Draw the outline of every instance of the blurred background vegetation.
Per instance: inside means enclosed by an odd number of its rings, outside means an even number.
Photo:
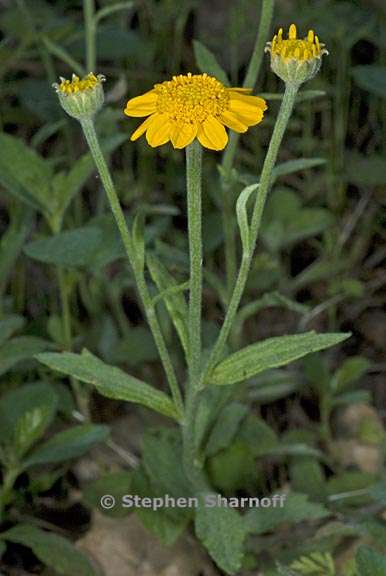
[[[144,142],[130,143],[128,137],[138,123],[123,116],[125,101],[177,73],[200,70],[200,42],[213,53],[235,86],[242,84],[259,25],[261,1],[138,0],[132,2],[98,1],[96,27],[85,32],[84,6],[81,1],[0,0],[0,330],[0,412],[5,415],[15,394],[28,383],[44,382],[55,393],[58,404],[47,421],[48,436],[78,422],[93,421],[96,427],[83,448],[71,451],[48,472],[24,472],[17,479],[11,514],[6,516],[4,529],[32,516],[40,527],[54,527],[73,540],[89,530],[92,492],[83,501],[78,491],[102,472],[137,465],[143,428],[157,423],[148,413],[75,390],[76,406],[69,387],[32,360],[35,353],[48,349],[79,349],[85,346],[108,362],[163,386],[156,351],[140,310],[119,239],[77,123],[63,114],[51,85],[60,77],[92,71],[106,75],[106,105],[97,118],[97,127],[110,160],[120,198],[130,220],[140,207],[147,215],[147,244],[179,281],[186,280],[188,267],[185,207],[185,167],[183,154],[167,146],[152,151]],[[265,337],[310,329],[352,332],[352,336],[339,350],[310,360],[287,371],[276,371],[246,384],[242,394],[256,415],[281,438],[280,445],[299,447],[255,463],[258,452],[240,450],[240,440],[213,457],[209,470],[215,487],[229,494],[257,489],[268,492],[289,482],[294,489],[313,498],[358,490],[357,498],[336,503],[337,514],[346,504],[355,518],[385,503],[385,488],[374,502],[365,491],[383,478],[384,466],[386,299],[385,244],[386,190],[386,4],[381,0],[282,0],[275,5],[274,28],[296,22],[302,35],[312,27],[329,50],[320,73],[309,85],[292,118],[280,155],[281,176],[270,195],[246,296],[231,340],[234,347]],[[204,159],[205,343],[212,343],[227,302],[220,203],[220,154],[207,152]],[[235,198],[244,184],[257,180],[283,87],[271,72],[266,56],[255,91],[268,97],[269,110],[263,123],[241,137],[230,194]],[[27,553],[19,536],[3,555],[4,574],[38,573],[49,560],[35,551]],[[182,355],[165,310],[160,306],[161,321],[177,367],[182,371]],[[332,537],[316,549],[336,553],[336,545],[358,536],[331,529]],[[90,458],[83,453],[105,438],[103,424],[111,425],[113,440]],[[282,539],[295,537],[287,534],[251,545],[251,561],[267,544],[281,546]],[[386,543],[384,522],[374,520],[372,531],[381,547]],[[350,557],[348,546],[338,549],[338,568]],[[36,391],[36,398],[51,394],[43,388]],[[328,461],[319,458],[315,451],[321,450]]]

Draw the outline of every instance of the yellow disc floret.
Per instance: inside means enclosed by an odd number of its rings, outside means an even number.
[[[77,75],[73,74],[71,81],[65,78],[61,78],[61,82],[58,86],[58,90],[66,94],[71,94],[88,90],[93,90],[100,82],[104,80],[104,77],[101,75],[96,76],[94,73],[90,73],[83,78],[81,80]]]
[[[229,100],[229,95],[225,87],[217,79],[206,74],[200,75],[194,75],[190,74],[184,75],[174,76],[171,81],[166,81],[155,86],[155,91],[158,95],[157,106],[157,110],[161,113],[166,113],[172,120],[186,122],[204,122],[209,115],[216,117],[220,117],[222,112],[228,108]]]
[[[309,30],[307,37],[300,39],[297,38],[297,30],[295,24],[292,24],[289,29],[288,39],[283,39],[283,31],[282,27],[274,37],[271,44],[271,52],[280,56],[285,59],[308,60],[321,56],[322,50],[318,37],[315,34],[313,30]]]
[[[309,30],[307,36],[303,38],[297,38],[297,29],[295,24],[290,25],[287,39],[283,37],[283,31],[282,27],[274,37],[271,42],[267,43],[266,49],[271,55],[271,66],[274,72],[286,82],[291,82],[295,84],[300,84],[314,76],[320,68],[322,56],[328,53],[323,44],[321,44],[318,37],[313,30]]]
[[[204,147],[214,150],[221,150],[226,146],[228,139],[225,126],[239,132],[244,132],[251,126],[260,123],[267,106],[262,98],[250,95],[251,89],[228,88],[215,78],[205,74],[189,74],[174,76],[171,80],[155,85],[152,90],[128,101],[125,110],[125,115],[137,117],[149,117],[132,133],[131,140],[135,140],[145,133],[148,143],[154,147],[170,141],[175,148],[185,148],[196,138]]]

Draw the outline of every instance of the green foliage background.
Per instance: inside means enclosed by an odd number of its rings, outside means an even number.
[[[272,32],[295,21],[302,34],[313,27],[329,50],[320,74],[303,89],[282,146],[246,293],[232,334],[229,353],[267,337],[299,332],[352,332],[352,337],[328,353],[314,354],[288,368],[274,368],[247,379],[237,389],[227,386],[227,406],[222,386],[208,389],[206,407],[200,415],[200,444],[213,487],[226,496],[291,492],[284,510],[250,510],[244,517],[221,509],[216,520],[202,512],[195,519],[196,533],[223,574],[306,575],[386,575],[385,476],[385,314],[386,118],[386,11],[383,1],[285,0],[276,2]],[[16,565],[39,574],[45,565],[64,575],[95,573],[88,559],[70,544],[85,528],[74,514],[71,538],[60,537],[61,521],[49,527],[41,503],[46,495],[67,506],[75,486],[83,491],[83,509],[98,508],[99,494],[135,490],[140,494],[186,493],[188,483],[179,471],[179,440],[164,419],[132,404],[124,406],[115,387],[108,401],[74,378],[74,368],[54,367],[71,378],[48,369],[58,351],[67,351],[63,361],[76,363],[77,379],[103,386],[110,378],[104,364],[119,366],[113,377],[117,387],[127,385],[125,399],[135,402],[137,381],[151,382],[160,392],[144,404],[174,418],[153,340],[140,310],[122,246],[78,124],[63,113],[51,85],[60,75],[83,74],[94,58],[85,41],[83,6],[78,0],[15,0],[0,4],[0,458],[2,465],[1,569],[5,573]],[[106,0],[97,3],[96,70],[106,76],[106,105],[97,117],[97,126],[129,223],[139,213],[146,217],[145,244],[151,255],[148,278],[152,291],[186,283],[188,271],[185,194],[185,162],[183,154],[167,145],[152,151],[145,142],[129,143],[129,136],[138,123],[123,116],[125,100],[178,73],[219,69],[218,78],[227,73],[232,85],[241,85],[259,26],[260,0],[200,2],[196,0],[118,2]],[[212,345],[228,303],[223,250],[224,236],[220,212],[220,153],[204,154],[204,346]],[[270,70],[266,55],[255,92],[266,97],[270,108],[263,123],[241,137],[230,192],[233,204],[244,186],[257,182],[283,87]],[[179,290],[158,302],[162,327],[179,374],[183,373],[185,299]],[[109,432],[120,418],[138,414],[140,443],[125,445],[127,459],[110,468],[96,446],[103,442],[115,450]],[[143,523],[167,545],[192,526],[192,515],[137,511]],[[75,462],[91,449],[98,452],[99,475],[93,484],[76,477]],[[91,377],[75,354],[85,347],[93,353]],[[226,361],[218,366],[213,377],[225,385],[220,372]],[[15,454],[25,462],[22,469],[16,466]],[[178,338],[166,310],[172,311]]]

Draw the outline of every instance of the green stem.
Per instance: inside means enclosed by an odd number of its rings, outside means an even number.
[[[182,425],[183,455],[183,464],[186,477],[188,478],[195,493],[209,491],[209,484],[202,466],[197,457],[196,434],[196,428],[195,430],[197,411],[200,404],[200,391],[189,386],[186,400],[185,413],[185,418]]]
[[[201,182],[202,148],[198,142],[194,141],[186,150],[187,195],[188,217],[188,226],[190,261],[190,280],[189,313],[188,323],[189,327],[189,380],[186,399],[185,414],[182,431],[183,441],[183,461],[185,472],[195,492],[207,491],[207,484],[204,473],[197,459],[195,422],[200,400],[200,395],[198,388],[201,371],[201,318],[202,296],[202,217],[201,194]]]
[[[274,8],[274,0],[263,0],[262,4],[260,20],[253,52],[244,81],[243,87],[254,88],[257,81],[264,53],[264,49],[266,44],[273,16]]]
[[[95,72],[96,68],[96,32],[95,9],[95,0],[83,0],[83,7],[85,30],[85,40],[86,62],[86,73]]]
[[[242,297],[249,272],[257,239],[263,212],[266,200],[271,184],[271,177],[281,143],[295,102],[298,86],[287,84],[280,109],[271,138],[266,157],[264,162],[250,226],[250,249],[249,253],[244,253],[236,282],[228,308],[224,322],[217,340],[212,351],[206,368],[205,373],[201,379],[200,388],[205,384],[205,378],[221,357],[223,351],[231,329]]]
[[[57,267],[57,275],[59,288],[62,317],[63,343],[66,351],[72,351],[72,338],[71,315],[69,293],[66,274],[64,269],[60,267]],[[77,379],[71,377],[70,381],[74,396],[76,400],[77,407],[86,420],[90,420],[89,395],[87,389],[81,385]]]
[[[175,373],[156,314],[152,299],[145,280],[143,268],[139,265],[135,255],[134,246],[118,196],[100,146],[92,119],[88,118],[81,121],[81,125],[102,182],[110,204],[111,209],[121,236],[126,252],[136,283],[138,292],[143,304],[144,311],[160,356],[177,410],[182,414],[183,410],[183,404],[181,394]]]
[[[240,136],[239,134],[232,132],[222,160],[222,216],[225,245],[225,258],[227,282],[228,297],[230,297],[235,281],[237,268],[237,257],[235,236],[233,196],[232,192],[231,173]],[[264,47],[267,41],[273,15],[274,7],[274,0],[263,0],[259,25],[254,48],[252,55],[242,87],[253,89],[258,79],[264,52]]]
[[[19,468],[15,467],[16,468],[9,468],[4,472],[4,476],[2,486],[0,492],[0,525],[4,518],[4,510],[11,498],[12,493],[14,484],[20,472]]]
[[[64,344],[67,350],[71,350],[72,337],[71,320],[71,316],[69,298],[65,272],[62,267],[58,267],[57,272],[60,295],[61,300],[62,318],[63,332]]]
[[[187,176],[187,195],[188,217],[188,226],[190,261],[190,281],[189,314],[188,322],[189,326],[189,384],[191,388],[197,385],[201,367],[201,317],[202,295],[202,233],[201,180],[202,148],[196,140],[186,148]]]

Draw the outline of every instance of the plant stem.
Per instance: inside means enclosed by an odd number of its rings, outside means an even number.
[[[72,338],[71,315],[69,296],[66,274],[64,269],[59,266],[56,268],[60,295],[60,300],[62,316],[62,323],[63,343],[66,351],[72,351]],[[76,402],[78,408],[83,417],[88,421],[90,417],[89,402],[89,396],[87,390],[81,385],[77,379],[71,377],[70,380],[71,385]]]
[[[190,261],[190,284],[189,307],[189,386],[194,388],[197,385],[201,368],[201,317],[202,295],[202,233],[201,180],[202,148],[196,140],[186,148],[188,225]]]
[[[186,148],[187,199],[188,213],[188,226],[190,261],[189,324],[189,353],[188,357],[189,371],[189,379],[186,398],[185,417],[182,430],[183,440],[183,461],[185,472],[190,481],[195,492],[207,491],[207,484],[204,473],[197,459],[195,424],[197,411],[200,401],[200,395],[198,388],[201,371],[201,318],[202,296],[202,228],[201,181],[202,147],[195,141]]]
[[[261,175],[250,226],[250,248],[249,253],[244,253],[236,282],[228,308],[224,322],[217,340],[213,348],[204,374],[201,379],[200,387],[205,386],[205,378],[218,361],[222,353],[231,329],[242,297],[249,272],[255,248],[263,212],[266,200],[271,184],[271,176],[277,157],[280,145],[283,137],[295,102],[298,86],[287,84],[280,109],[271,138]]]
[[[95,10],[95,0],[83,0],[83,7],[85,30],[85,41],[86,63],[86,73],[95,72],[96,68],[96,33]]]
[[[196,428],[195,430],[197,410],[200,404],[200,391],[189,386],[187,394],[185,409],[185,418],[182,425],[183,455],[183,464],[186,477],[188,478],[195,493],[209,492],[209,484],[201,465],[198,461],[197,455],[196,436]]]
[[[253,88],[257,81],[264,53],[265,45],[268,39],[268,35],[272,20],[274,9],[275,0],[263,0],[262,4],[260,20],[253,52],[242,87]]]
[[[237,259],[235,235],[234,207],[231,178],[231,174],[240,135],[236,133],[232,132],[222,160],[222,215],[225,245],[225,258],[227,281],[228,298],[230,297],[235,282],[237,267]],[[274,7],[274,0],[263,0],[259,25],[254,48],[243,84],[243,87],[253,89],[258,79],[264,52],[264,47],[267,41],[273,15]]]
[[[3,482],[0,491],[0,524],[2,523],[4,514],[4,510],[9,501],[12,494],[13,487],[16,480],[19,475],[20,471],[18,467],[13,467],[7,469],[4,474]]]
[[[66,279],[65,272],[62,267],[57,267],[57,272],[60,295],[61,300],[62,318],[62,326],[63,332],[64,344],[67,350],[71,349],[72,336],[71,321],[70,305],[68,295],[68,291]]]
[[[138,292],[143,304],[144,311],[160,356],[167,378],[174,402],[178,411],[182,416],[183,408],[183,403],[181,394],[175,373],[156,314],[152,299],[145,280],[143,268],[138,264],[133,243],[120,202],[107,165],[100,147],[92,118],[88,118],[81,121],[81,125],[99,174],[109,201],[111,209],[121,236],[125,249],[136,283]]]

